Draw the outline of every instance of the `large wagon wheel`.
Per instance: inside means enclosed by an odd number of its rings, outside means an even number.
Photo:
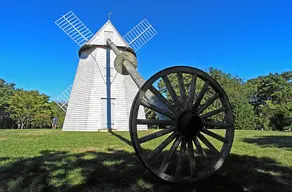
[[[132,104],[130,119],[130,133],[133,146],[139,158],[146,168],[159,177],[164,180],[176,183],[192,183],[205,178],[213,174],[219,169],[230,152],[232,146],[234,134],[234,121],[230,103],[224,91],[216,81],[206,73],[195,68],[180,66],[168,68],[157,73],[148,80],[145,83],[139,90]],[[160,100],[161,104],[153,103],[144,96],[150,91]],[[146,115],[148,117],[141,118],[138,114],[139,110],[151,110],[155,117]],[[136,130],[141,125],[146,125],[150,128],[153,127],[161,129],[153,129],[153,133]],[[156,87],[160,81],[160,90]]]

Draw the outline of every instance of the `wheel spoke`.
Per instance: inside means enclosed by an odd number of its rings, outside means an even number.
[[[207,126],[222,127],[226,127],[230,126],[230,124],[222,122],[207,121],[203,121],[203,125]]]
[[[149,90],[163,103],[166,107],[174,113],[177,113],[177,111],[169,102],[155,87],[151,86],[150,86]]]
[[[137,119],[136,122],[138,124],[154,125],[175,125],[175,122],[172,120],[167,120],[151,119]]]
[[[201,114],[201,118],[203,118],[203,119],[217,114],[221,112],[223,112],[227,109],[224,107],[219,108],[217,109],[202,115]]]
[[[178,157],[176,169],[175,176],[179,178],[181,178],[182,168],[183,160],[183,156],[185,152],[186,146],[186,141],[183,137],[182,139],[181,145],[180,147],[180,151]]]
[[[206,160],[206,155],[198,140],[195,136],[195,138],[193,140],[197,149],[201,154],[204,160]]]
[[[170,133],[176,129],[173,127],[172,128],[168,128],[154,133],[148,135],[140,138],[139,141],[141,143],[148,142],[146,141],[152,140],[156,138],[160,137],[169,133]]]
[[[189,89],[189,94],[187,102],[187,108],[189,108],[193,105],[193,101],[196,87],[196,82],[197,76],[198,75],[194,74],[193,73],[192,78]]]
[[[187,141],[188,145],[188,154],[189,160],[190,172],[191,176],[193,176],[195,172],[195,160],[194,153],[193,144],[191,139],[190,139]]]
[[[160,153],[174,138],[175,140],[175,138],[178,134],[178,132],[174,132],[166,139],[158,146],[148,155],[148,161],[150,161]]]
[[[207,81],[206,81],[203,86],[197,98],[196,99],[196,100],[193,106],[193,109],[197,108],[197,107],[200,103],[204,95],[205,94],[210,83]]]
[[[166,171],[168,167],[170,162],[170,158],[172,157],[178,146],[181,141],[182,137],[177,137],[175,141],[171,147],[171,148],[164,160],[161,165],[160,170],[160,171],[164,172]]]
[[[147,102],[143,100],[142,99],[141,104],[142,106],[146,107],[155,111],[165,116],[174,120],[175,118],[175,116],[171,113],[167,111],[165,111],[165,110],[158,107]]]
[[[181,106],[180,107],[180,103],[176,94],[167,76],[166,76],[162,77],[162,78],[166,86],[168,91],[169,91],[170,95],[172,97],[172,101],[173,100],[175,105],[178,110],[180,110]]]
[[[212,151],[217,155],[221,154],[220,153],[206,138],[200,133],[199,132],[198,137],[211,151]]]
[[[201,131],[206,134],[216,139],[225,143],[228,143],[228,140],[221,136],[207,129],[203,128]]]
[[[182,72],[178,72],[177,75],[178,79],[178,83],[180,92],[180,99],[183,104],[186,98],[186,95],[184,86],[184,82]]]
[[[210,98],[199,108],[198,113],[199,115],[201,113],[209,106],[218,98],[220,94],[218,93],[215,94]]]
[[[149,109],[145,112],[145,116],[146,115],[152,111]]]

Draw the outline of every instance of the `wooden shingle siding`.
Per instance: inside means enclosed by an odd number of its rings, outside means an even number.
[[[63,127],[63,131],[97,131],[100,129],[104,128],[106,118],[104,102],[103,100],[106,98],[106,73],[105,69],[106,65],[106,47],[95,47],[97,48],[85,49],[81,54],[80,59],[72,88],[71,94]],[[136,85],[129,75],[125,76],[119,74],[115,71],[114,66],[115,55],[113,51],[110,51],[110,67],[112,68],[111,73],[111,101],[113,106],[112,117],[113,129],[124,131],[129,130],[129,116],[133,100],[138,90]],[[89,43],[93,45],[98,42],[105,43],[103,34],[104,30],[114,31],[113,38],[113,42],[114,42],[121,46],[126,46],[120,36],[114,28],[111,23],[106,23],[98,33],[93,38]],[[138,115],[139,118],[145,118],[145,114],[142,107]],[[143,125],[138,127],[140,129],[147,129],[147,126]]]

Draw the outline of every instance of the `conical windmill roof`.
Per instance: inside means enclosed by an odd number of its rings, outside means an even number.
[[[118,31],[111,22],[109,19],[96,33],[86,44],[89,45],[107,45],[106,41],[108,32],[112,33],[111,39],[113,43],[114,42],[116,46],[124,46],[122,47],[128,46],[127,42],[124,40]]]
[[[128,45],[126,41],[125,41],[117,30],[111,22],[109,19],[95,34],[90,40],[81,47],[78,53],[79,57],[80,57],[82,51],[94,46],[107,46],[106,39],[108,38],[108,34],[112,34],[110,38],[112,42],[114,42],[117,47],[128,47]]]

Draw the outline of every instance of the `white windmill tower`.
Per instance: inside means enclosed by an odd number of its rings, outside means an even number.
[[[66,113],[66,115],[63,127],[63,131],[96,131],[103,129],[128,130],[130,109],[134,98],[138,90],[138,88],[129,75],[121,75],[115,71],[114,66],[115,55],[111,49],[107,46],[106,39],[110,38],[120,50],[130,47],[136,52],[157,33],[152,25],[145,19],[138,24],[123,37],[119,33],[109,19],[95,35],[86,27],[72,11],[70,11],[55,22],[70,38],[80,46],[79,55],[80,59],[74,81],[73,85],[69,86],[55,101]],[[138,115],[142,118],[145,114],[143,110],[140,110]],[[141,125],[139,129],[147,129],[146,125]]]

